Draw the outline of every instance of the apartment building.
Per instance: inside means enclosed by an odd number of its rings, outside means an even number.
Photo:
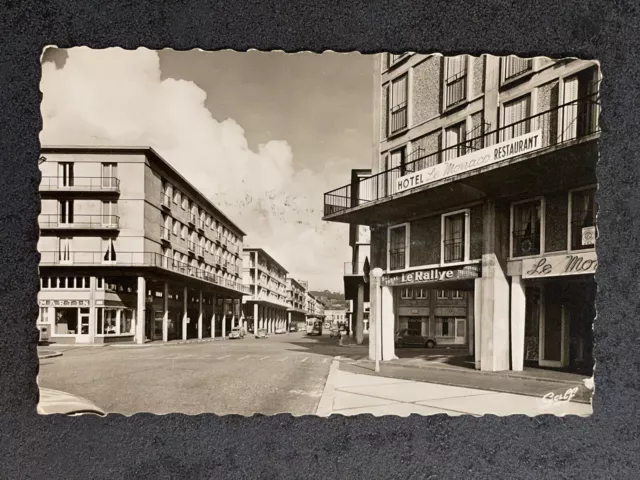
[[[290,277],[287,280],[288,303],[289,307],[287,310],[287,330],[292,323],[297,324],[304,324],[306,317],[307,310],[306,299],[306,288],[303,283]]]
[[[374,144],[371,174],[325,194],[324,220],[371,227],[371,269],[382,268],[381,288],[370,287],[372,318],[381,320],[382,341],[369,343],[372,358],[379,343],[383,360],[395,359],[393,331],[406,326],[436,337],[437,342],[464,346],[473,355],[478,369],[490,371],[521,370],[527,365],[589,372],[592,368],[592,325],[595,315],[596,162],[598,157],[600,68],[596,61],[538,58],[420,55],[412,54],[376,56],[374,70]]]
[[[265,329],[270,333],[274,333],[277,328],[287,328],[288,311],[290,307],[288,302],[287,277],[288,271],[262,248],[245,248],[243,254],[244,284],[248,286],[248,296],[243,298],[243,307],[245,319],[245,326],[250,332],[254,332],[258,329]]]
[[[245,289],[240,278],[240,262],[244,232],[192,185],[153,149],[144,147],[121,147],[45,146],[42,150],[40,191],[42,202],[39,224],[41,234],[38,245],[40,256],[39,328],[48,332],[52,341],[60,343],[101,343],[180,339],[222,336],[239,320],[241,300]]]
[[[326,321],[333,326],[344,324],[348,324],[347,309],[325,309],[324,313]]]

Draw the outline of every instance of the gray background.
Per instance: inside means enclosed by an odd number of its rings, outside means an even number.
[[[640,358],[638,323],[640,284],[638,279],[640,204],[638,72],[639,11],[636,3],[605,1],[524,2],[461,0],[447,6],[443,1],[345,2],[311,0],[243,3],[147,2],[59,0],[42,7],[39,2],[4,0],[0,7],[0,167],[0,433],[0,478],[409,478],[638,478],[638,389]],[[38,285],[37,216],[39,209],[38,133],[41,127],[39,108],[40,55],[44,45],[67,47],[79,45],[190,49],[323,50],[377,52],[384,50],[451,53],[568,56],[600,59],[603,73],[601,158],[597,170],[599,179],[598,254],[599,260],[595,356],[597,360],[594,414],[590,419],[522,416],[375,418],[371,416],[326,419],[280,415],[272,417],[149,415],[72,418],[39,416],[34,412],[37,401],[36,298]]]

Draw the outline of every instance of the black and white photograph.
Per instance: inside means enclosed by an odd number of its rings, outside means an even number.
[[[287,52],[63,48],[52,46],[42,51],[40,158],[38,372],[39,414],[169,414],[360,415],[591,415],[595,368],[593,327],[596,320],[597,164],[599,155],[601,68],[596,59],[397,53]]]

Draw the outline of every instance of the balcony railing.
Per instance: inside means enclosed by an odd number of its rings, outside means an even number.
[[[43,176],[41,182],[40,187],[40,191],[90,191],[119,192],[119,179],[115,177],[79,177],[75,176],[71,177],[57,176]]]
[[[190,213],[189,216],[189,223],[195,225],[196,223],[196,217],[195,213]]]
[[[356,183],[341,187],[324,194],[324,215],[328,216],[390,197],[396,193],[395,187],[398,179],[405,175],[442,163],[444,159],[453,157],[447,152],[464,150],[468,153],[485,148],[535,130],[541,130],[542,134],[541,145],[542,149],[589,137],[600,132],[599,116],[600,106],[599,92],[595,93],[537,114],[489,132],[483,132],[458,144],[444,148],[406,163],[364,178],[359,179]]]
[[[161,205],[166,208],[171,208],[171,197],[166,193],[162,193],[161,196]]]
[[[188,243],[188,250],[192,252],[195,252],[195,247],[196,245],[194,241],[190,241],[190,240],[186,243]]]
[[[208,272],[187,263],[180,262],[159,253],[147,252],[118,252],[114,255],[106,252],[84,252],[45,251],[40,252],[41,258],[40,264],[46,266],[63,266],[67,265],[80,266],[102,266],[151,267],[160,268],[231,289],[247,294],[249,293],[249,287],[239,282],[225,279],[221,276]]]
[[[202,231],[204,231],[205,227],[205,222],[204,220],[200,218],[201,219],[197,219],[197,228]]]
[[[167,241],[171,240],[170,239],[170,229],[166,227],[162,226],[161,229],[161,239]]]
[[[197,256],[202,257],[204,257],[204,247],[198,245],[197,247],[196,245],[196,252]]]
[[[119,228],[119,217],[114,215],[74,215],[70,218],[63,219],[60,214],[43,214],[38,217],[39,225],[41,229],[117,229]]]

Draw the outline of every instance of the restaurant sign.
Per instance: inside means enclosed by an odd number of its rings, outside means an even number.
[[[474,264],[472,265],[466,265],[455,267],[438,267],[395,274],[389,274],[385,276],[383,282],[385,286],[404,285],[444,282],[478,278],[480,275],[480,264]]]
[[[90,301],[88,300],[39,300],[39,307],[90,307]]]
[[[595,252],[580,253],[553,255],[528,259],[522,261],[522,278],[535,278],[585,274],[594,274],[597,267],[597,260]]]
[[[542,130],[532,132],[456,158],[400,177],[395,182],[395,193],[399,193],[410,189],[483,167],[523,154],[534,151],[542,147]]]

